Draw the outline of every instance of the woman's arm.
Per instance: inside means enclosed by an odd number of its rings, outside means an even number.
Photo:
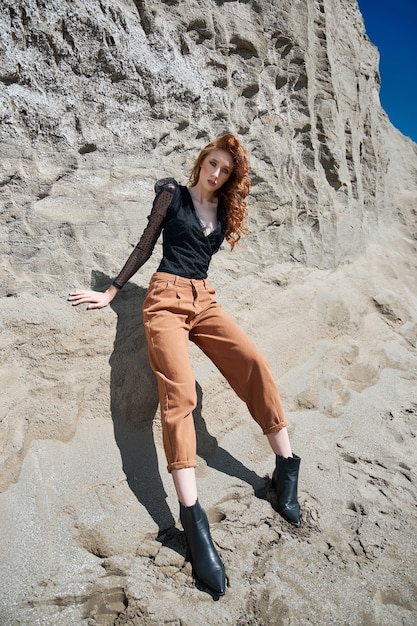
[[[117,293],[123,286],[144,264],[150,257],[161,232],[168,210],[172,202],[177,185],[171,178],[166,181],[158,181],[155,187],[158,191],[153,203],[152,211],[148,219],[148,223],[138,243],[133,250],[115,281],[112,284],[105,292],[101,292],[89,290],[75,290],[69,293],[68,300],[75,306],[87,302],[91,303],[86,309],[96,309],[105,307],[113,300]]]
[[[148,223],[140,239],[115,280],[112,285],[120,290],[124,285],[145,263],[150,257],[157,241],[161,233],[166,216],[174,195],[175,188],[171,183],[170,186],[165,186],[155,198]]]

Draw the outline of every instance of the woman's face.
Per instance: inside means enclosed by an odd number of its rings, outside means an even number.
[[[218,148],[210,152],[205,158],[202,163],[199,176],[199,184],[206,190],[213,192],[217,191],[229,178],[233,170],[233,157],[229,152]]]

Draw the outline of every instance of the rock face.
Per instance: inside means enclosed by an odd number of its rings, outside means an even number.
[[[404,207],[404,182],[415,184],[416,147],[393,131],[379,105],[378,53],[366,37],[356,1],[230,2],[99,2],[77,3],[4,0],[1,7],[2,41],[1,94],[3,173],[3,197],[8,221],[9,251],[16,249],[31,220],[39,248],[46,233],[37,231],[36,224],[64,183],[71,183],[93,154],[110,157],[116,152],[129,155],[143,178],[155,170],[178,174],[207,140],[228,129],[239,134],[252,153],[255,212],[262,231],[264,253],[283,260],[290,258],[310,266],[333,267],[363,251],[368,241]],[[64,218],[53,225],[67,239],[68,221]],[[11,265],[9,281],[2,288],[11,289],[16,270]],[[24,207],[24,214],[16,214],[16,204]]]
[[[281,623],[331,623],[326,607],[335,574],[349,580],[352,599],[338,598],[338,619],[373,624],[408,623],[416,598],[412,566],[403,591],[393,588],[403,580],[392,566],[398,541],[408,542],[409,526],[400,520],[387,527],[385,505],[394,519],[393,507],[376,499],[368,505],[383,517],[364,523],[369,508],[349,493],[349,478],[356,472],[359,485],[379,484],[392,500],[400,496],[404,512],[415,516],[411,495],[397,478],[413,484],[406,441],[414,437],[417,328],[416,277],[417,146],[393,128],[379,104],[378,52],[367,38],[356,0],[162,0],[89,0],[83,3],[54,0],[2,0],[0,11],[0,236],[1,386],[5,390],[0,401],[1,432],[0,517],[4,546],[0,624],[267,624],[273,615]],[[253,502],[241,482],[260,492],[271,461],[265,448],[253,459],[248,434],[259,437],[253,425],[242,427],[243,409],[213,367],[192,351],[205,402],[196,409],[201,458],[224,473],[217,484],[203,463],[199,476],[215,523],[217,541],[240,599],[228,599],[216,612],[193,586],[184,543],[174,527],[157,542],[156,533],[171,526],[177,513],[175,495],[163,469],[155,383],[148,365],[139,312],[148,279],[157,264],[152,260],[108,309],[96,315],[73,309],[64,301],[70,287],[103,287],[115,276],[145,225],[156,179],[170,174],[185,183],[196,153],[217,134],[235,131],[251,153],[253,191],[247,220],[251,234],[232,256],[223,251],[213,260],[212,277],[230,310],[254,337],[280,375],[283,394],[297,426],[296,441],[311,452],[303,497],[306,527],[298,540],[286,528],[276,532],[268,501]],[[335,492],[340,507],[348,510],[342,535],[329,536],[335,520],[316,513]],[[277,562],[290,562],[296,549],[303,552],[292,576],[281,577],[282,596],[270,579]],[[317,553],[326,555],[314,574],[326,581],[321,592],[302,577]],[[375,420],[364,429],[375,458],[370,459],[360,432],[363,407],[373,409]],[[397,466],[375,462],[384,453],[391,457],[390,424],[395,421]],[[381,570],[392,572],[389,598],[376,581]],[[234,447],[255,467],[255,474],[225,451]],[[365,569],[384,550],[386,561],[377,569]],[[358,565],[371,589],[368,597],[357,575]],[[208,417],[222,447],[208,433],[203,416]],[[314,482],[317,471],[326,473],[328,488]],[[306,425],[313,414],[322,436]],[[309,614],[314,590],[316,621]],[[373,439],[379,428],[387,447]],[[344,488],[337,484],[338,475],[347,476]],[[358,428],[349,442],[351,420]],[[238,562],[244,562],[249,575],[243,576]],[[179,596],[189,608],[174,605]]]

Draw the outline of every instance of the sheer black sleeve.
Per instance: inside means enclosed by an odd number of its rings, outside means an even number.
[[[177,185],[174,179],[164,179],[157,182],[155,186],[156,195],[153,204],[151,212],[148,218],[148,223],[140,239],[115,280],[112,284],[120,290],[150,257],[157,241],[161,233],[168,210],[173,200]]]

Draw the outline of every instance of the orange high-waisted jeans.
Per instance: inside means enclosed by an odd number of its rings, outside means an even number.
[[[206,279],[193,280],[157,271],[153,276],[143,306],[143,317],[148,344],[150,364],[157,377],[162,424],[163,440],[169,471],[196,466],[196,438],[192,413],[197,403],[195,379],[189,357],[188,340],[193,341],[214,363],[240,398],[245,402],[251,415],[261,427],[264,434],[279,430],[287,425],[279,394],[269,366],[254,344],[216,301],[215,291]]]

